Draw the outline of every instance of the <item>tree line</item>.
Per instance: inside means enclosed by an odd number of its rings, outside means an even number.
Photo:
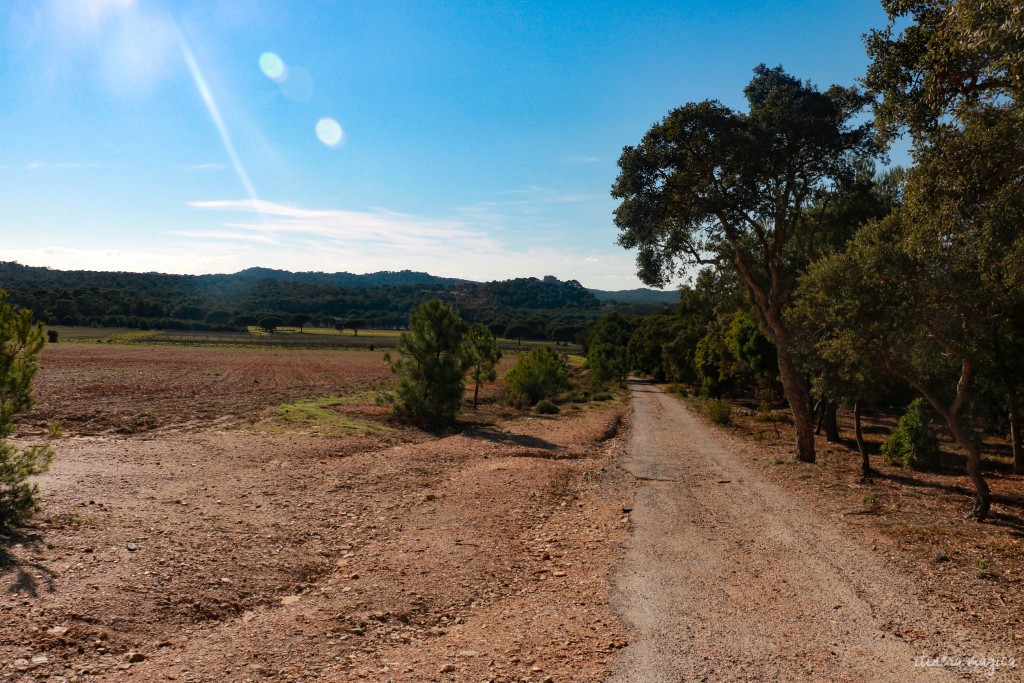
[[[50,324],[150,329],[235,330],[261,325],[331,328],[357,321],[362,328],[399,329],[407,327],[410,312],[425,302],[437,298],[453,304],[467,321],[483,323],[496,335],[519,339],[576,342],[587,326],[600,316],[603,305],[595,295],[575,281],[561,281],[551,276],[476,283],[411,273],[373,274],[370,282],[379,283],[392,274],[400,284],[340,286],[333,282],[348,283],[359,277],[350,274],[296,273],[266,269],[251,269],[230,275],[193,276],[146,273],[63,271],[7,263],[0,263],[0,285],[7,290],[11,303],[31,311],[37,320]],[[650,311],[666,306],[626,302],[618,307],[628,311]],[[420,275],[432,281],[407,283]]]
[[[774,383],[787,402],[795,426],[797,458],[814,462],[815,406],[851,405],[858,419],[861,409],[912,392],[924,400],[967,456],[967,470],[974,488],[973,517],[985,520],[992,499],[983,474],[976,419],[996,411],[1009,426],[1016,472],[1024,474],[1019,389],[1024,372],[1021,350],[1024,307],[1024,102],[1024,7],[1010,0],[884,0],[889,24],[865,36],[870,64],[858,87],[834,85],[823,91],[777,67],[758,66],[745,92],[747,111],[736,111],[716,101],[692,102],[672,111],[635,145],[624,148],[612,193],[620,202],[615,214],[621,246],[638,249],[638,275],[654,287],[703,267],[693,288],[684,291],[681,314],[645,323],[633,349],[652,368],[662,347],[661,373],[699,378],[706,392],[714,392],[738,370],[767,389]],[[903,135],[913,143],[910,166],[878,170],[891,143]]]

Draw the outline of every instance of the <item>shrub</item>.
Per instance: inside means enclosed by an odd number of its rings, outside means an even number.
[[[548,399],[542,399],[535,405],[535,411],[539,414],[547,415],[560,413],[560,409],[554,402]]]
[[[515,405],[533,405],[542,399],[552,397],[569,386],[568,375],[563,359],[560,354],[552,349],[544,347],[532,350],[527,354],[519,357],[515,365],[507,374],[504,381],[508,389],[508,400]]]
[[[282,320],[276,316],[264,316],[258,321],[258,326],[269,333],[273,333],[274,330],[282,326]]]
[[[401,334],[395,347],[400,357],[393,361],[389,353],[385,357],[391,371],[397,375],[394,391],[388,398],[396,415],[436,426],[452,424],[459,409],[464,389],[464,373],[467,367],[467,361],[463,346],[466,325],[453,307],[438,300],[433,300],[423,304],[410,315],[409,331]]]
[[[928,425],[922,413],[923,399],[918,398],[911,403],[906,412],[900,419],[896,429],[882,445],[883,462],[888,465],[907,467],[917,470],[937,469],[940,463],[938,443],[935,433]]]
[[[727,426],[731,424],[732,418],[732,412],[731,405],[726,401],[719,399],[714,399],[706,402],[705,407],[705,412],[708,418],[714,423],[721,426]]]
[[[20,450],[5,441],[15,430],[14,416],[32,408],[31,381],[38,368],[38,356],[45,342],[42,325],[34,321],[29,310],[15,308],[6,302],[6,294],[0,289],[0,527],[21,521],[30,515],[36,507],[36,485],[28,483],[28,477],[46,472],[53,454],[48,445],[38,445]]]
[[[58,343],[59,339],[59,332],[56,330],[47,330],[47,338],[49,343],[54,343],[54,344]]]

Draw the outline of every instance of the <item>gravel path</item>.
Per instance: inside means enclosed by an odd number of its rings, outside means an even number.
[[[839,526],[744,464],[736,452],[743,444],[707,426],[677,400],[645,382],[632,382],[634,420],[624,467],[641,481],[630,517],[635,529],[625,557],[612,574],[612,601],[631,633],[631,644],[623,650],[609,680],[614,683],[698,680],[877,681],[947,680],[966,671],[915,666],[915,659],[932,644],[912,641],[901,633],[901,626],[929,620],[908,578],[894,573],[872,553],[847,540]]]

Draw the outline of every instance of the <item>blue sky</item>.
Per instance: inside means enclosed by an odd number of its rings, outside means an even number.
[[[360,2],[321,0],[6,0],[0,14],[0,259],[60,268],[188,273],[233,272],[249,266],[351,272],[410,269],[481,280],[550,274],[607,290],[638,286],[632,254],[617,246],[609,189],[617,174],[617,156],[671,109],[692,100],[717,99],[738,109],[753,67],[763,61],[821,85],[853,83],[867,65],[860,34],[885,22],[878,0],[824,2],[809,0],[633,2]]]

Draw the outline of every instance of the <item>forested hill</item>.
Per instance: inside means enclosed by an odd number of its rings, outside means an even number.
[[[668,304],[673,305],[679,302],[679,294],[678,290],[663,291],[646,288],[635,288],[637,289],[610,291],[593,289],[589,289],[602,303],[635,304]]]
[[[406,270],[398,271],[382,271],[364,274],[356,274],[345,272],[328,273],[311,271],[297,272],[257,267],[252,267],[233,274],[239,278],[263,279],[333,286],[342,288],[409,285],[439,285],[446,286],[466,282],[464,279],[440,277],[424,272]]]
[[[279,316],[285,324],[296,316],[308,316],[314,325],[332,325],[357,318],[372,327],[403,327],[411,310],[427,299],[440,298],[455,303],[467,320],[485,322],[500,334],[512,325],[523,338],[541,338],[556,333],[568,338],[601,314],[602,302],[576,281],[563,282],[551,276],[478,283],[406,271],[376,273],[362,276],[345,273],[301,273],[255,268],[232,274],[210,275],[176,275],[152,273],[65,271],[0,262],[0,287],[8,291],[12,303],[31,309],[38,319],[54,324],[207,329],[248,326],[265,316]]]

